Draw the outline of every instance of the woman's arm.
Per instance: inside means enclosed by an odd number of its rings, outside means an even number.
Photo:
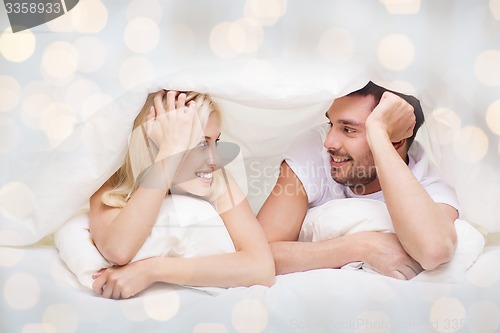
[[[165,197],[165,189],[159,189],[139,188],[130,199],[124,208],[115,208],[107,206],[103,203],[101,198],[103,193],[113,188],[106,182],[90,199],[90,226],[91,236],[96,246],[105,259],[117,265],[123,265],[128,263],[136,254],[150,233],[156,221],[160,208]]]
[[[93,287],[95,292],[105,297],[112,298],[127,298],[136,294],[155,282],[164,282],[183,285],[227,287],[248,286],[257,284],[269,286],[273,284],[275,274],[273,258],[265,236],[248,203],[234,181],[229,179],[232,199],[227,192],[217,203],[218,208],[222,208],[221,216],[235,246],[236,252],[220,254],[202,257],[188,258],[155,257],[132,263],[122,267],[108,269],[96,274]]]
[[[123,208],[109,207],[102,202],[102,195],[113,188],[109,182],[105,183],[90,199],[90,226],[91,236],[100,253],[109,261],[118,265],[127,264],[136,254],[150,233],[156,221],[162,203],[169,190],[174,175],[182,160],[183,152],[187,149],[196,108],[194,101],[190,103],[187,112],[184,112],[186,95],[171,91],[167,92],[166,105],[166,110],[163,103],[164,90],[154,96],[154,108],[151,109],[146,126],[148,130],[148,135],[159,148],[159,152],[153,165],[147,172],[136,190]]]

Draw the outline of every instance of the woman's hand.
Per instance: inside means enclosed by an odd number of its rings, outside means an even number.
[[[122,299],[129,298],[144,290],[154,282],[151,277],[151,259],[145,259],[122,266],[113,267],[101,270],[93,275],[94,282],[92,287],[95,293],[105,298]]]
[[[175,154],[181,154],[190,148],[189,145],[193,130],[199,131],[202,136],[200,121],[195,117],[196,111],[196,105],[194,101],[189,102],[186,107],[186,94],[175,91],[167,91],[161,90],[155,96],[150,111],[146,125],[146,130],[149,137],[158,148],[159,152],[156,161],[159,161]],[[163,102],[165,93],[167,94],[166,99],[166,107]]]

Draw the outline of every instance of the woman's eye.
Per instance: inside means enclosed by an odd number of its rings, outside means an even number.
[[[199,147],[206,147],[208,146],[208,142],[205,140],[206,141],[202,141],[196,146]]]

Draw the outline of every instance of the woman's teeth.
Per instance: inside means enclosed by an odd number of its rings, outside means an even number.
[[[207,180],[211,180],[212,178],[212,173],[200,172],[196,172],[195,175],[200,178]]]

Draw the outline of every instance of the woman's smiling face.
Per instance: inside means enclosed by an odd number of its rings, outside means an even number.
[[[217,142],[220,135],[220,124],[215,113],[211,113],[203,131],[205,137],[201,137],[197,146],[187,152],[182,163],[179,167],[177,172],[174,178],[171,193],[184,194],[190,194],[202,197],[207,197],[211,192],[212,179],[214,171],[220,167],[220,158],[217,151]]]

